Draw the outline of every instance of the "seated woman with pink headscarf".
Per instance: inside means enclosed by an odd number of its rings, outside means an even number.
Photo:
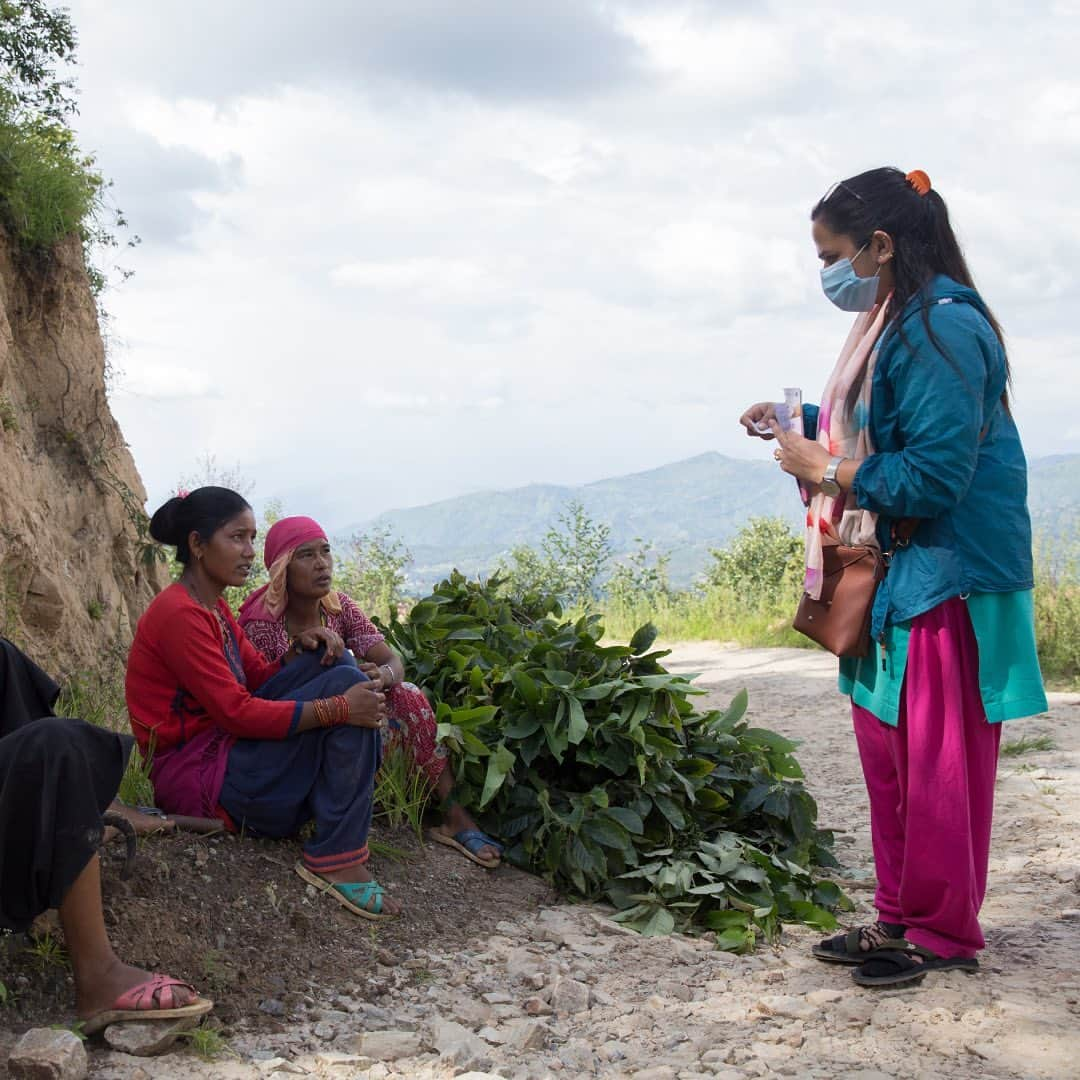
[[[445,816],[444,823],[430,832],[431,839],[455,849],[474,862],[490,870],[498,866],[503,847],[478,829],[468,812],[453,798],[453,777],[443,747],[436,742],[436,716],[421,689],[406,681],[402,661],[386,644],[384,637],[351,597],[332,588],[333,556],[325,531],[310,517],[295,516],[278,520],[266,534],[263,559],[269,571],[270,583],[251,594],[243,603],[238,620],[248,639],[268,660],[289,662],[297,637],[320,625],[337,634],[354,655],[361,671],[386,694],[390,747],[396,743],[404,748],[439,799]]]

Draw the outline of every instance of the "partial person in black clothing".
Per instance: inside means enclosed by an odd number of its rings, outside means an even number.
[[[118,791],[132,745],[132,738],[98,728],[81,720],[55,717],[53,710],[60,687],[7,639],[0,638],[0,929],[25,932],[36,916],[50,908],[58,909],[74,974],[77,1013],[85,1033],[90,1035],[116,1021],[202,1015],[213,1007],[188,984],[122,964],[107,939],[102,909],[99,849],[104,834],[102,817]]]

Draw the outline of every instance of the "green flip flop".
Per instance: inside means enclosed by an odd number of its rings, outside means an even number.
[[[395,917],[395,913],[382,911],[384,888],[375,880],[359,883],[339,883],[331,882],[308,870],[303,864],[298,862],[293,869],[304,880],[326,895],[330,896],[353,914],[371,921],[381,921]]]

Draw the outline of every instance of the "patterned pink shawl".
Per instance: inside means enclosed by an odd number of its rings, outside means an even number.
[[[873,372],[877,354],[876,345],[885,321],[888,297],[885,302],[858,314],[823,393],[818,414],[817,440],[833,457],[862,458],[874,453],[869,432],[870,398]],[[844,544],[877,546],[875,530],[877,515],[857,507],[853,491],[849,490],[834,498],[819,491],[810,500],[807,516],[805,591],[816,600],[821,596],[823,559],[822,548],[823,534]],[[857,383],[858,394],[852,405],[848,398]]]

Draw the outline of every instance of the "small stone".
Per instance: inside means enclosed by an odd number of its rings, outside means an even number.
[[[845,996],[841,991],[824,988],[812,991],[806,995],[805,1000],[810,1004],[819,1007],[823,1005],[833,1003],[842,1000]]]
[[[966,1047],[969,1053],[983,1060],[992,1061],[1001,1055],[1000,1049],[991,1043],[969,1043]]]
[[[548,1015],[553,1012],[551,1006],[540,997],[535,996],[528,999],[524,1002],[524,1011],[531,1016]]]
[[[269,998],[259,1003],[259,1010],[268,1015],[276,1017],[284,1016],[286,1012],[286,1007],[279,999]]]
[[[587,984],[571,978],[560,978],[553,988],[551,998],[551,1004],[555,1012],[564,1015],[572,1015],[586,1011],[589,1007],[590,989]]]
[[[817,1009],[805,999],[783,995],[769,995],[760,999],[757,1003],[757,1009],[766,1015],[792,1019],[808,1019],[817,1015]]]
[[[504,992],[489,992],[481,995],[483,1000],[490,1005],[512,1004],[515,1000],[513,996]]]
[[[452,1019],[474,1027],[485,1024],[493,1017],[493,1008],[483,1001],[463,995],[458,995],[448,1010]]]
[[[440,1019],[432,1025],[432,1043],[442,1059],[463,1068],[479,1067],[484,1060],[482,1048],[471,1031],[456,1022]]]
[[[545,1047],[550,1030],[541,1023],[532,1021],[518,1022],[512,1034],[511,1042],[513,1046],[520,1050],[539,1050]]]
[[[388,949],[384,948],[378,948],[375,953],[375,958],[378,963],[388,967],[396,967],[400,962],[400,958],[394,953]]]
[[[1080,921],[1080,909],[1072,908],[1070,909],[1064,909],[1061,913],[1061,919],[1069,921]]]
[[[421,1039],[417,1033],[403,1030],[366,1031],[352,1043],[352,1048],[359,1054],[378,1061],[393,1061],[418,1054],[421,1049]]]
[[[197,1026],[201,1017],[192,1016],[160,1021],[142,1021],[112,1024],[104,1030],[104,1039],[113,1050],[137,1056],[147,1057],[159,1054],[169,1048],[182,1033]]]
[[[501,1029],[486,1026],[482,1028],[477,1032],[477,1036],[485,1041],[494,1045],[503,1045],[510,1040],[510,1033]]]
[[[337,1034],[337,1030],[333,1024],[325,1021],[320,1021],[313,1029],[313,1033],[316,1038],[325,1041],[332,1041]]]
[[[639,1070],[631,1074],[633,1080],[675,1080],[676,1074],[674,1067],[664,1065],[660,1065]]]
[[[361,1055],[329,1051],[317,1053],[314,1059],[316,1064],[329,1067],[346,1066],[361,1068],[367,1068],[371,1066],[372,1062],[370,1058]]]
[[[591,1006],[612,1007],[618,1004],[615,998],[611,995],[594,987],[591,992]]]
[[[34,1028],[26,1032],[15,1045],[8,1059],[8,1071],[10,1076],[22,1080],[82,1080],[88,1073],[88,1058],[82,1042],[72,1031],[46,1028]]]

